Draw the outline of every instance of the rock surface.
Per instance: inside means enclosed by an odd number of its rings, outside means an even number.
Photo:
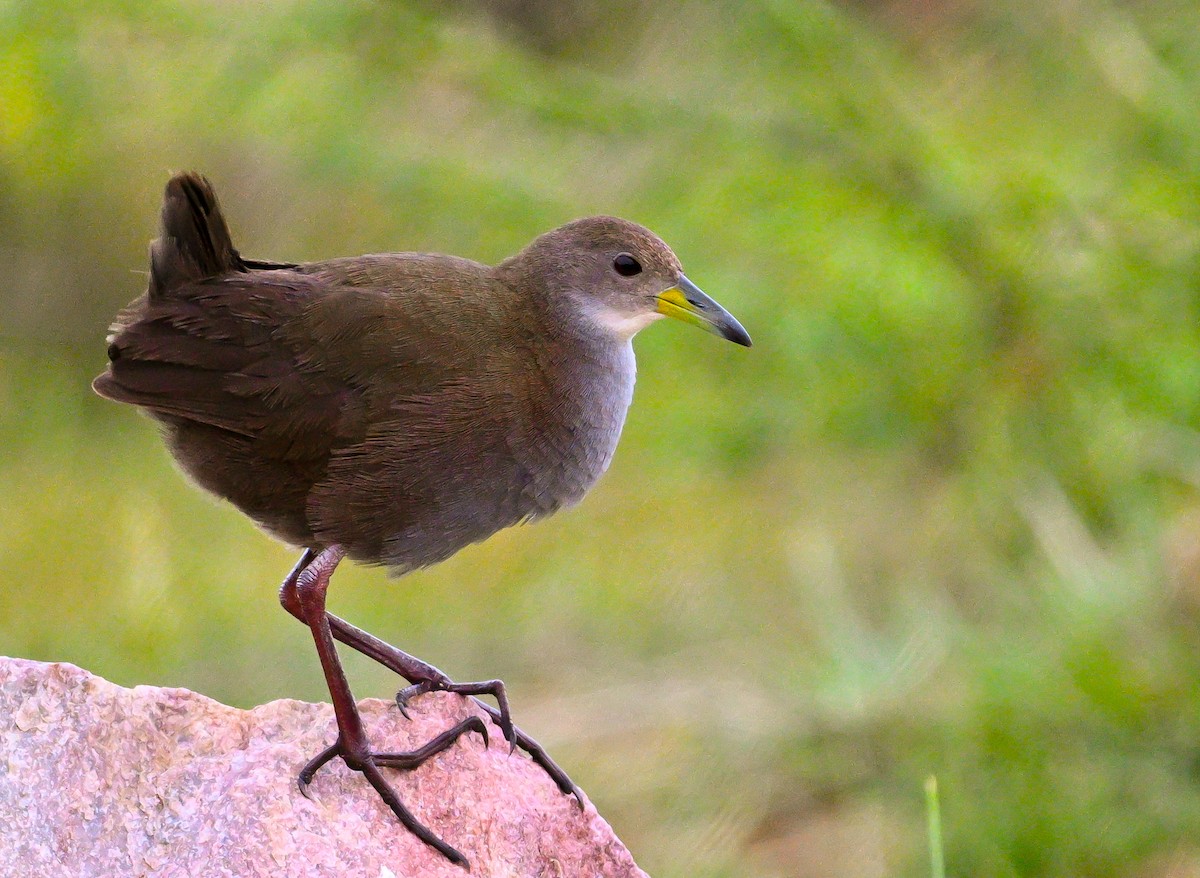
[[[630,855],[590,804],[583,811],[520,752],[511,756],[494,725],[490,749],[473,734],[413,772],[388,772],[401,798],[424,823],[470,858],[470,873],[445,861],[401,827],[362,777],[335,760],[321,770],[310,789],[314,801],[299,795],[295,779],[300,767],[335,737],[331,705],[284,700],[240,711],[184,689],[121,688],[71,665],[0,658],[0,874],[30,878],[110,876],[362,876],[366,878],[460,878],[481,876],[645,878]],[[407,722],[389,701],[367,700],[360,704],[370,737],[379,749],[411,750],[472,712],[465,698],[438,693],[413,700]]]

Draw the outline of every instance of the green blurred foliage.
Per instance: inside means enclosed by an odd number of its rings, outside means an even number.
[[[921,782],[939,776],[950,874],[1136,876],[1192,875],[1200,869],[1200,265],[1200,6],[1096,0],[685,3],[404,3],[18,2],[0,3],[0,242],[4,311],[0,347],[0,652],[77,663],[118,682],[189,686],[240,706],[278,697],[325,698],[308,635],[274,604],[292,553],[185,485],[146,420],[90,395],[109,317],[140,290],[161,187],[171,169],[198,168],[214,179],[244,254],[290,261],[405,248],[499,260],[545,229],[577,216],[608,211],[648,224],[673,244],[692,278],[741,317],[757,344],[745,352],[679,326],[657,326],[639,338],[640,388],[614,468],[579,510],[498,536],[437,568],[391,582],[380,571],[347,569],[334,580],[333,609],[463,679],[505,677],[521,724],[550,746],[655,876],[926,875]],[[397,681],[351,657],[357,692],[386,696]]]

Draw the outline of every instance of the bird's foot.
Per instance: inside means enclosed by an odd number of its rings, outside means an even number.
[[[488,695],[494,697],[498,705],[498,711],[492,717],[501,730],[504,738],[510,745],[510,754],[517,746],[515,728],[512,722],[505,686],[499,679],[478,682],[456,683],[444,677],[425,680],[409,686],[397,692],[395,699],[400,712],[408,719],[407,705],[412,698],[429,692],[442,691],[467,696]]]
[[[452,862],[469,870],[469,863],[464,855],[435,835],[409,812],[379,768],[387,768],[414,770],[432,757],[453,745],[463,734],[473,731],[483,736],[485,748],[488,744],[487,726],[479,716],[472,716],[434,738],[418,749],[407,752],[373,752],[364,747],[349,746],[340,735],[338,741],[323,750],[303,767],[298,776],[299,791],[307,798],[311,798],[309,788],[318,770],[335,757],[340,756],[348,767],[363,774],[401,823],[422,841],[435,849]]]
[[[561,767],[557,765],[540,744],[513,724],[503,681],[497,680],[468,683],[455,683],[447,678],[443,678],[427,680],[408,686],[397,693],[396,702],[401,713],[408,719],[407,705],[415,697],[429,692],[444,691],[469,696],[490,695],[497,700],[497,708],[472,696],[473,701],[500,728],[505,739],[510,745],[510,754],[518,747],[528,754],[533,761],[541,767],[564,794],[574,796],[580,808],[584,809],[584,801],[582,792]]]

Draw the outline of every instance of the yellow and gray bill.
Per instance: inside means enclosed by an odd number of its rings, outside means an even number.
[[[733,316],[681,273],[675,285],[665,290],[657,296],[657,312],[699,327],[745,347],[751,346],[751,340],[747,332]]]

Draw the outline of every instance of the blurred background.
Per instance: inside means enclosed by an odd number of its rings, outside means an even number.
[[[186,686],[241,707],[280,697],[327,699],[309,635],[276,605],[276,589],[297,555],[189,486],[173,468],[149,421],[90,393],[112,314],[141,291],[163,185],[171,170],[197,168],[212,177],[244,255],[298,261],[384,250],[437,250],[496,262],[542,231],[583,214],[613,212],[653,227],[676,248],[691,278],[740,317],[756,341],[749,352],[674,323],[638,337],[639,389],[614,466],[582,507],[471,548],[439,567],[393,582],[378,570],[346,568],[334,581],[331,609],[464,680],[504,677],[519,721],[564,764],[655,877],[929,875],[922,782],[939,777],[950,874],[1164,878],[1200,874],[1200,5],[1170,2],[899,0],[655,4],[651,2],[103,2],[0,2],[0,653],[76,663],[121,684]],[[356,694],[389,697],[397,681],[361,659],[347,658]]]

